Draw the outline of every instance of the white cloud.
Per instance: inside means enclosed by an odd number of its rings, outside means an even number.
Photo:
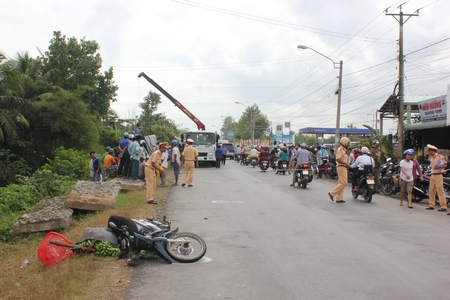
[[[221,115],[231,115],[237,120],[244,109],[234,101],[249,105],[256,103],[275,125],[292,119],[293,129],[309,126],[322,126],[335,127],[337,71],[333,69],[331,62],[310,50],[299,52],[296,48],[298,44],[305,44],[337,61],[344,60],[342,111],[341,126],[351,123],[359,127],[371,121],[371,116],[393,90],[398,73],[396,58],[397,53],[398,23],[393,17],[384,15],[383,10],[391,6],[390,13],[401,3],[391,0],[369,1],[336,1],[332,0],[312,1],[281,0],[263,1],[250,0],[208,1],[203,0],[193,1],[67,1],[45,0],[37,2],[9,1],[2,2],[2,11],[7,12],[0,21],[1,28],[15,28],[0,32],[0,49],[10,56],[29,50],[32,55],[37,55],[36,46],[45,52],[54,31],[60,30],[66,36],[99,41],[105,69],[113,65],[116,83],[120,86],[118,100],[112,107],[124,118],[139,114],[138,103],[153,87],[138,75],[142,70],[182,103],[211,129],[212,125],[219,127],[222,122]],[[450,63],[446,42],[406,57],[407,94],[444,94],[449,83]],[[411,0],[403,7],[404,13],[412,13],[415,9],[425,6],[418,17],[412,17],[405,25],[405,54],[450,36],[450,29],[445,22],[450,5],[447,1],[430,2],[428,6],[421,1]],[[185,127],[195,128],[194,124],[164,96],[160,110]],[[356,72],[390,60],[393,60],[376,68]],[[213,6],[202,10],[197,3]],[[237,17],[234,12],[245,14]]]

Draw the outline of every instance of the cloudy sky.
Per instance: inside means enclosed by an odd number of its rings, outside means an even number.
[[[138,105],[149,90],[158,91],[144,79],[138,79],[138,74],[143,71],[183,104],[206,125],[207,130],[216,130],[221,127],[224,115],[239,119],[245,107],[234,102],[240,102],[246,105],[256,104],[274,125],[290,120],[294,131],[306,127],[335,127],[338,78],[339,70],[334,68],[332,62],[311,50],[298,51],[297,46],[301,44],[316,50],[336,62],[343,61],[343,81],[341,127],[352,124],[361,129],[363,124],[373,125],[374,114],[393,91],[398,76],[397,45],[399,25],[394,17],[386,15],[385,10],[389,7],[388,13],[399,13],[398,6],[403,3],[403,12],[410,14],[421,8],[418,16],[411,17],[404,26],[405,79],[405,95],[412,99],[421,95],[444,95],[450,82],[450,29],[448,18],[450,0],[374,0],[195,0],[132,0],[58,1],[52,0],[30,1],[2,0],[1,8],[0,50],[10,57],[28,51],[33,57],[38,55],[36,48],[46,51],[54,31],[60,31],[67,36],[99,41],[105,69],[112,65],[116,83],[119,87],[118,100],[111,106],[122,118],[132,118],[141,113]],[[197,129],[194,123],[163,96],[159,109],[183,128]],[[385,125],[385,133],[395,128],[388,121]]]

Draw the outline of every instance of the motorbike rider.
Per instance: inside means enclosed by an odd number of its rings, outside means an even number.
[[[242,153],[242,149],[240,145],[238,145],[235,151],[235,157],[239,157],[239,159]]]
[[[289,186],[294,186],[297,179],[297,175],[299,170],[300,170],[302,164],[309,164],[310,158],[311,160],[311,155],[309,151],[307,150],[306,149],[306,144],[304,143],[302,143],[296,154],[296,158],[295,156],[296,162],[296,166],[295,170],[293,174],[293,180],[291,185]]]
[[[279,174],[282,170],[281,168],[283,160],[284,161],[285,161],[287,165],[288,161],[288,155],[287,150],[285,146],[284,145],[281,149],[280,153],[279,151],[279,156],[277,172],[274,174]],[[289,168],[288,171],[289,175],[290,173]]]
[[[373,159],[369,155],[369,149],[366,147],[362,147],[361,150],[361,155],[359,155],[355,161],[351,166],[351,168],[358,168],[358,171],[353,174],[352,179],[352,185],[353,191],[357,191],[357,179],[364,174],[364,166],[367,165],[371,165],[373,169],[375,167],[375,163]]]
[[[271,165],[273,166],[278,153],[278,146],[276,145],[275,144],[271,152],[270,153],[269,157]]]
[[[328,194],[331,200],[334,201],[334,196],[337,196],[336,203],[344,203],[346,202],[343,198],[344,191],[347,184],[348,180],[347,168],[349,167],[346,156],[346,149],[350,142],[349,138],[343,136],[340,140],[340,146],[337,151],[336,158],[338,178],[338,185],[331,191]]]
[[[259,155],[258,165],[260,165],[263,160],[264,162],[264,160],[268,162],[269,160],[270,151],[269,153],[269,147],[266,147],[262,149]]]

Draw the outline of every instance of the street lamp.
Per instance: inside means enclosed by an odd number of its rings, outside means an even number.
[[[254,132],[255,130],[253,113],[253,108],[250,108],[251,110],[250,109],[251,127],[252,125],[251,132],[251,145],[253,148],[254,144]],[[235,102],[235,104],[240,104],[248,108],[249,108],[247,105],[244,104],[240,102]]]
[[[336,150],[339,146],[340,132],[340,115],[341,103],[342,85],[342,81],[343,61],[342,60],[338,63],[332,60],[332,59],[325,55],[307,46],[302,45],[298,45],[298,50],[304,50],[309,49],[322,56],[326,58],[332,62],[335,69],[339,69],[339,75],[338,79],[339,79],[338,89],[335,94],[338,94],[337,109],[336,123],[335,138],[335,144]]]

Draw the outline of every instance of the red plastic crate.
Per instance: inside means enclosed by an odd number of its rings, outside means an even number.
[[[46,236],[44,240],[39,247],[37,251],[38,258],[40,259],[42,263],[48,266],[53,266],[61,262],[66,259],[74,257],[74,252],[68,247],[58,245],[50,243],[50,239],[61,242],[69,244],[73,244],[72,242],[62,235],[56,232],[49,232]]]

